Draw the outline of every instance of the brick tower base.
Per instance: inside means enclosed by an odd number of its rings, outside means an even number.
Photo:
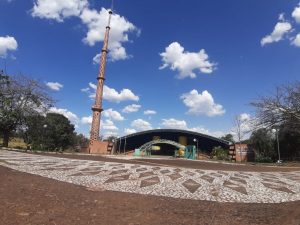
[[[105,141],[93,141],[93,144],[89,146],[89,153],[92,154],[107,154],[108,145],[109,143]]]

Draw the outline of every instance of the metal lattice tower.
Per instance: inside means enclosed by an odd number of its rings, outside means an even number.
[[[97,78],[97,86],[95,99],[95,103],[92,107],[93,114],[90,135],[89,149],[91,150],[95,144],[95,142],[99,141],[100,125],[101,113],[103,110],[102,105],[103,93],[103,89],[105,78],[105,73],[106,61],[108,50],[108,42],[109,38],[110,26],[111,17],[113,12],[112,8],[108,11],[109,13],[108,26],[107,24],[106,29],[103,43],[103,47],[101,51],[101,54],[99,72]]]

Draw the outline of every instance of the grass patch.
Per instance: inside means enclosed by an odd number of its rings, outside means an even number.
[[[8,147],[11,148],[22,149],[26,149],[27,147],[27,146],[23,139],[21,138],[14,138],[10,139]],[[3,139],[1,137],[0,139],[0,145],[4,144],[3,143]]]

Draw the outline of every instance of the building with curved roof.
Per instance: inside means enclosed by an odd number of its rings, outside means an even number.
[[[197,147],[198,151],[203,153],[210,154],[213,148],[219,146],[223,148],[228,149],[230,144],[228,141],[204,134],[192,131],[175,129],[157,129],[153,130],[149,130],[135,133],[118,138],[115,142],[115,153],[122,153],[132,151],[139,148],[147,143],[157,139],[169,140],[171,142],[159,143],[154,145],[161,147],[160,150],[154,151],[154,154],[161,155],[174,155],[174,151],[179,148],[172,143],[176,142],[183,146],[194,145]]]

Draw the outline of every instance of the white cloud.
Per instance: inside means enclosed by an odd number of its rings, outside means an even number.
[[[187,129],[189,130],[200,133],[215,137],[219,138],[225,135],[226,134],[222,131],[211,131],[203,127],[199,126],[200,127],[195,127]]]
[[[89,117],[82,117],[81,119],[81,123],[84,124],[90,124],[88,125],[92,124],[92,116],[87,116]]]
[[[63,88],[63,85],[57,82],[47,82],[46,84],[51,90],[58,91],[62,88]]]
[[[112,88],[107,87],[109,86],[104,85],[104,90],[103,97],[104,99],[109,101],[118,103],[122,101],[139,101],[139,97],[134,94],[130,89],[123,89],[119,92]]]
[[[0,37],[0,57],[1,57],[5,58],[7,54],[8,51],[13,51],[17,50],[18,46],[18,44],[15,38],[10,36],[5,36],[7,37]]]
[[[292,26],[289,22],[285,21],[283,14],[280,14],[279,16],[279,20],[275,26],[272,33],[262,38],[261,43],[262,46],[275,42],[279,42],[279,41],[284,39],[285,35],[291,31],[292,30]]]
[[[103,111],[103,116],[110,119],[110,120],[123,121],[124,119],[124,118],[119,112],[114,110],[111,108],[108,109]]]
[[[141,107],[141,105],[134,104],[130,104],[132,105],[129,105],[124,108],[123,108],[122,112],[127,113],[137,112]]]
[[[70,111],[66,109],[59,108],[53,107],[52,106],[49,110],[49,112],[54,113],[61,114],[65,116],[67,118],[74,124],[76,125],[78,123],[79,119],[77,115]]]
[[[97,89],[97,85],[91,82],[89,82],[89,87],[95,90]]]
[[[83,10],[87,7],[88,7],[88,1],[86,0],[35,0],[34,2],[34,6],[31,13],[32,16],[41,18],[50,19],[57,20],[55,21],[61,22],[66,18],[73,16],[79,16]]]
[[[238,141],[238,133],[240,133],[241,140],[243,140],[249,138],[251,131],[253,127],[254,121],[255,123],[254,118],[252,118],[250,114],[246,113],[241,113],[243,114],[238,115],[236,119],[235,118],[235,123],[233,127],[231,129],[231,134],[233,135],[235,140]],[[239,126],[238,124],[239,122]]]
[[[56,20],[58,22],[63,22],[65,18],[73,17],[79,17],[81,21],[87,28],[87,32],[86,36],[82,41],[90,46],[94,46],[96,42],[104,41],[105,32],[108,21],[109,14],[107,9],[103,8],[98,11],[94,9],[90,9],[89,6],[88,0],[34,0],[34,5],[31,14],[34,17]],[[130,32],[136,32],[138,36],[141,31],[124,17],[114,13],[111,17],[111,21],[110,26],[111,26],[109,42],[109,52],[108,56],[111,61],[122,60],[132,57],[127,54],[123,44],[130,41],[128,35]],[[100,55],[96,55],[93,60],[93,61],[98,63]]]
[[[146,110],[145,112],[144,110],[144,115],[153,115],[157,114],[157,112],[153,110]]]
[[[139,131],[150,130],[152,129],[152,127],[150,123],[144,120],[140,119],[135,119],[137,120],[132,121],[131,126],[137,130]]]
[[[129,41],[128,33],[133,32],[138,32],[138,29],[130,22],[123,17],[117,14],[113,14],[111,18],[111,27],[109,43],[109,56],[112,61],[128,59],[127,58],[131,57],[126,53],[126,51],[122,44]],[[91,9],[85,8],[80,16],[83,23],[88,27],[88,31],[86,36],[83,41],[87,44],[91,46],[95,45],[96,42],[104,41],[105,30],[108,20],[108,10],[102,7],[99,12]],[[99,56],[95,56],[93,61],[97,60],[97,64]]]
[[[89,87],[80,89],[82,92],[89,93],[90,89]]]
[[[106,119],[105,121],[101,121],[100,126],[101,124],[101,128],[105,130],[114,131],[115,131],[119,129],[117,128],[112,120]]]
[[[137,132],[135,129],[127,128],[124,129],[124,134],[127,135],[132,134]]]
[[[182,129],[186,130],[187,128],[187,123],[183,120],[177,120],[173,118],[169,118],[171,119],[162,119],[162,123],[161,124],[164,128],[177,129]]]
[[[98,54],[97,55],[93,57],[93,64],[99,64],[101,55],[100,53]]]
[[[199,126],[195,127],[188,127],[187,123],[183,120],[179,120],[172,118],[168,119],[162,119],[162,123],[161,124],[163,128],[176,129],[188,130],[193,131],[199,133],[206,134],[211,136],[218,137],[218,138],[224,135],[224,132],[220,131],[209,131],[209,130],[204,128],[204,127]]]
[[[107,101],[119,103],[123,101],[139,101],[139,97],[133,93],[130,89],[123,89],[119,92],[114,89],[104,85],[103,92],[103,99],[107,100]],[[80,90],[83,92],[84,92],[88,93],[90,98],[93,99],[95,98],[95,93],[97,86],[94,84],[90,82],[89,84],[89,88],[84,88]]]
[[[249,121],[251,119],[251,115],[247,113],[243,113],[239,115],[240,120],[243,121]]]
[[[299,35],[298,33],[292,42],[292,44],[298,47],[300,47],[300,32]]]
[[[300,24],[300,2],[299,4],[296,8],[295,6],[293,13],[292,11],[292,16],[298,24],[299,22]]]
[[[222,105],[218,104],[215,103],[213,98],[211,94],[206,90],[201,93],[198,93],[198,91],[194,89],[188,93],[183,94],[180,98],[184,101],[183,102],[189,109],[187,113],[189,114],[196,115],[205,115],[210,117],[223,115],[225,112],[225,110]]]
[[[167,48],[166,46],[165,52],[159,54],[162,58],[163,65],[158,69],[163,69],[167,67],[174,71],[177,70],[179,73],[177,78],[182,79],[188,77],[195,78],[196,74],[193,70],[198,70],[202,73],[207,73],[205,74],[212,73],[215,69],[215,64],[209,61],[209,57],[206,53],[204,49],[202,49],[198,52],[192,52],[184,51],[184,48],[177,42],[172,42]]]
[[[114,136],[112,137],[118,137],[118,132],[114,131],[104,131],[104,133],[102,135],[104,139],[110,137]]]

